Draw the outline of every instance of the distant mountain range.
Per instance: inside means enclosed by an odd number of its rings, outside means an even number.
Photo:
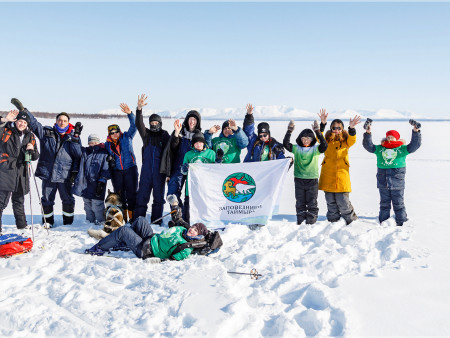
[[[292,107],[282,106],[257,106],[254,111],[255,118],[259,120],[311,120],[318,119],[317,113]],[[377,120],[390,120],[419,119],[429,119],[412,112],[404,111],[399,111],[388,109],[381,109],[376,111],[364,110],[341,110],[329,112],[329,118],[335,118],[348,119],[356,115],[361,115],[364,119],[368,117]],[[238,119],[243,119],[246,113],[246,108],[226,108],[222,109],[208,108],[201,108],[196,110],[201,114],[202,118],[207,120]],[[144,116],[148,116],[154,113],[156,113],[165,118],[184,118],[190,109],[175,111],[157,111],[144,109]],[[96,113],[102,115],[125,116],[119,109],[107,109]]]

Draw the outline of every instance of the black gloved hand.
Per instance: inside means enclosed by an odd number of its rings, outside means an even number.
[[[364,124],[363,129],[367,130],[368,128],[369,127],[370,127],[373,121],[372,119],[368,118],[367,119]]]
[[[183,175],[187,175],[188,173],[189,167],[189,163],[186,163],[182,165],[181,168],[181,172]]]
[[[221,163],[223,159],[224,153],[225,152],[221,149],[218,149],[216,155],[216,160]]]
[[[11,102],[19,111],[20,112],[24,110],[24,108],[21,102],[16,98],[12,98],[11,101]]]
[[[83,126],[81,122],[77,122],[75,125],[74,130],[74,134],[76,135],[80,135],[83,128]]]
[[[107,159],[108,164],[110,169],[114,170],[116,167],[116,165],[115,160],[113,155],[108,155],[106,161]]]
[[[421,123],[418,122],[412,119],[411,120],[410,118],[409,123],[417,129],[420,129],[421,127]]]
[[[79,171],[72,171],[71,173],[70,180],[70,184],[73,185],[77,176],[78,172]]]
[[[96,186],[95,192],[95,196],[97,197],[101,197],[103,193],[104,192],[106,187],[106,183],[99,181]]]

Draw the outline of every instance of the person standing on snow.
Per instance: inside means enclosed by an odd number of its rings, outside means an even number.
[[[326,217],[329,222],[337,222],[342,216],[347,225],[358,218],[349,199],[349,194],[351,191],[351,184],[350,180],[348,152],[351,146],[355,145],[356,139],[356,131],[355,126],[360,123],[361,116],[356,116],[352,119],[350,118],[348,132],[344,130],[344,123],[339,118],[332,121],[329,131],[326,132],[325,139],[328,145],[322,164],[321,174],[319,180],[319,189],[324,191],[328,209]],[[326,126],[328,114],[323,108],[319,115],[321,122],[320,129],[322,133]]]
[[[84,202],[84,208],[86,215],[86,220],[92,223],[99,224],[105,221],[104,214],[105,205],[104,203],[107,180],[111,178],[108,162],[108,154],[103,143],[100,143],[100,139],[95,133],[88,136],[88,147],[82,147],[82,153],[79,170],[72,192],[76,195],[82,197]]]
[[[257,129],[258,134],[254,134],[254,118],[253,113],[254,107],[250,104],[246,105],[247,113],[245,116],[243,127],[244,131],[248,138],[247,154],[243,162],[255,162],[280,159],[285,158],[283,145],[271,137],[269,124],[266,122],[262,122],[258,124]]]
[[[192,138],[196,132],[201,132],[201,115],[196,111],[191,109],[187,114],[183,123],[182,123],[177,119],[174,123],[174,130],[170,137],[169,141],[163,153],[163,157],[161,163],[160,172],[166,175],[166,180],[168,183],[168,190],[167,195],[174,195],[178,198],[180,207],[184,207],[181,200],[181,191],[186,178],[181,172],[181,166],[182,166],[185,154],[191,149],[191,142]]]
[[[240,163],[240,158],[241,150],[247,147],[248,143],[248,139],[243,130],[237,126],[235,120],[230,119],[222,123],[222,131],[218,137],[212,138],[212,136],[217,130],[217,126],[212,127],[205,135],[205,139],[208,146],[210,148],[216,153],[216,161],[223,163]]]
[[[75,126],[69,123],[70,118],[68,114],[64,112],[58,114],[54,126],[44,126],[25,108],[19,100],[13,98],[10,102],[18,108],[20,112],[27,112],[30,118],[30,128],[40,141],[40,155],[35,174],[42,180],[42,198],[41,198],[44,215],[42,222],[54,226],[54,215],[53,208],[57,190],[62,201],[63,219],[63,224],[68,225],[73,224],[75,201],[71,190],[79,169],[79,163],[81,156],[81,144],[79,136],[83,128],[82,124],[78,121]]]
[[[328,146],[320,130],[319,123],[315,120],[312,126],[314,130],[308,129],[304,129],[299,135],[296,140],[297,144],[293,146],[290,142],[290,138],[295,126],[294,120],[289,122],[288,129],[283,140],[283,144],[286,149],[294,154],[294,175],[297,222],[299,225],[306,220],[306,224],[312,224],[316,223],[319,209],[317,201],[318,195],[318,180],[319,176],[318,163],[319,155],[325,152]],[[316,137],[320,142],[319,146],[316,143]]]
[[[183,161],[183,165],[181,169],[183,175],[188,175],[189,163],[212,163],[216,162],[216,155],[214,151],[206,147],[206,142],[204,136],[201,132],[197,132],[192,138],[191,145],[192,143],[192,149],[186,153]],[[184,212],[184,219],[188,224],[190,223],[189,200],[189,194],[188,185],[186,181],[185,197]]]
[[[421,145],[421,137],[420,126],[412,119],[413,127],[411,141],[407,146],[405,141],[400,139],[400,135],[397,131],[393,130],[386,132],[386,137],[382,140],[380,145],[375,146],[372,142],[371,125],[368,124],[363,140],[363,145],[366,150],[377,155],[377,185],[380,195],[380,201],[379,222],[381,223],[390,218],[391,202],[393,207],[397,226],[402,226],[407,220],[407,216],[404,201],[405,178],[406,170],[406,156],[416,151]]]
[[[135,121],[135,116],[126,104],[121,103],[120,106],[123,113],[127,114],[130,124],[129,130],[122,134],[119,125],[113,124],[108,126],[108,136],[105,145],[107,151],[112,157],[110,164],[112,175],[112,182],[115,193],[120,195],[123,206],[123,213],[125,221],[132,220],[136,205],[136,192],[138,188],[138,171],[136,162],[136,158],[134,154],[132,141],[137,131]]]
[[[0,234],[2,234],[2,224],[1,220],[3,211],[9,203],[10,196],[12,199],[13,211],[17,229],[23,229],[27,227],[26,217],[24,207],[24,196],[30,191],[29,176],[26,159],[26,154],[30,155],[30,160],[34,161],[39,158],[39,153],[37,149],[35,137],[29,128],[30,118],[26,112],[10,111],[10,112],[5,118],[1,117],[0,132]]]
[[[156,220],[162,217],[165,202],[164,198],[165,188],[165,182],[166,176],[160,172],[161,159],[163,151],[167,144],[170,137],[167,131],[162,129],[162,118],[157,114],[152,114],[149,118],[149,129],[145,127],[143,119],[142,108],[147,105],[146,101],[147,97],[142,94],[138,99],[136,114],[136,123],[137,129],[143,141],[142,154],[142,165],[138,191],[137,194],[137,202],[135,213],[135,218],[142,216],[145,218],[151,194],[153,190],[153,199],[151,215],[151,220],[152,224]],[[162,220],[156,223],[161,224]]]

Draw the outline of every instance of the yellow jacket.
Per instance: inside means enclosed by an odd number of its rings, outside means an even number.
[[[349,148],[355,144],[356,140],[356,135],[348,135],[347,142],[340,143],[339,141],[332,141],[328,143],[328,147],[325,152],[325,156],[322,163],[322,167],[319,182],[319,189],[328,192],[351,192],[351,185],[349,171],[349,165],[348,152]]]

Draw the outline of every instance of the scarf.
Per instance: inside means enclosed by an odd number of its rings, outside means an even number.
[[[391,149],[393,149],[401,146],[405,143],[403,141],[399,140],[397,141],[393,141],[387,142],[389,141],[383,141],[381,145],[386,148]]]

